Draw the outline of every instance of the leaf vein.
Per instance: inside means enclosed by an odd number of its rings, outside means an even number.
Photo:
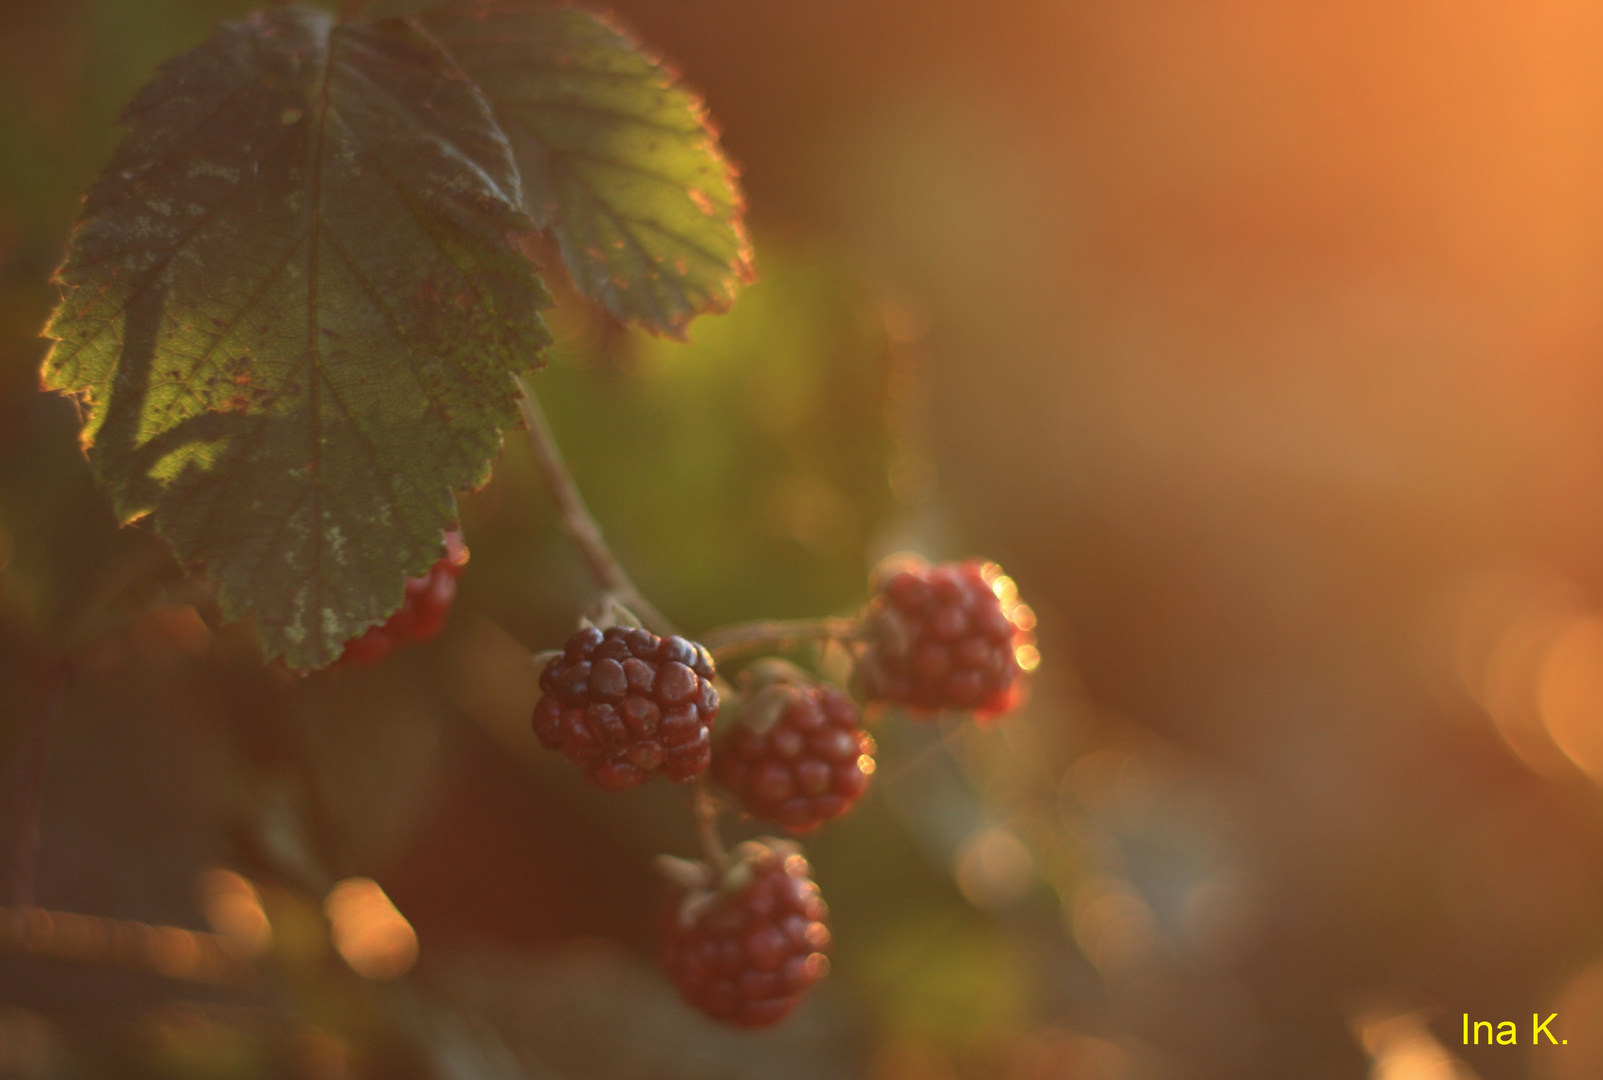
[[[371,282],[355,258],[334,232],[329,230],[328,238],[332,247],[350,269],[376,307],[384,314],[402,345],[410,368],[432,411],[439,412],[440,404],[429,393],[428,383],[419,364],[420,359],[413,344],[391,306]],[[446,428],[453,446],[466,461],[472,454],[462,441],[461,434],[447,423]],[[394,508],[400,509],[398,502]]]
[[[118,303],[112,316],[105,317],[102,326],[76,344],[70,355],[76,355],[88,348],[108,329],[117,324],[116,317],[137,300],[158,280],[174,258],[192,242],[199,233],[234,203],[242,192],[262,178],[259,172],[250,181],[239,183],[185,235],[175,243],[169,252],[148,270],[146,278]],[[286,145],[294,131],[292,127],[274,147],[265,160],[270,160]],[[75,285],[73,290],[86,289],[86,285]],[[66,339],[60,339],[63,345],[68,343]],[[75,316],[73,322],[82,317]]]
[[[179,394],[187,393],[194,394],[193,388],[194,382],[215,352],[263,297],[282,272],[287,268],[300,248],[304,237],[300,237],[290,246],[285,256],[269,273],[258,288],[232,316],[210,345],[198,357],[184,357],[194,364],[188,375],[179,386]],[[158,427],[165,428],[181,398],[175,396],[162,413]]]

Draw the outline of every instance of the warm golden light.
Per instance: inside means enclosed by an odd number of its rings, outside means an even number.
[[[1570,978],[1553,1000],[1542,1004],[1540,1015],[1558,1014],[1566,1024],[1585,1032],[1597,1031],[1603,1023],[1603,959],[1594,959],[1591,964]],[[1571,1039],[1562,1045],[1564,1052],[1547,1057],[1537,1062],[1532,1074],[1539,1080],[1592,1080],[1603,1075],[1603,1048],[1593,1039]]]
[[[365,878],[350,878],[336,884],[325,899],[324,910],[331,924],[331,935],[335,949],[356,973],[367,979],[384,982],[404,975],[415,963],[419,950],[416,932],[375,881]]]
[[[272,937],[272,928],[263,907],[259,893],[251,882],[235,872],[220,868],[203,871],[198,881],[202,910],[208,922],[223,940],[225,948],[242,957],[260,957],[270,949]]]
[[[1476,1074],[1444,1047],[1429,1031],[1417,1013],[1361,1016],[1353,1024],[1360,1042],[1373,1062],[1369,1080],[1476,1080]]]
[[[254,980],[254,969],[237,958],[223,937],[172,926],[155,926],[138,922],[35,908],[22,911],[0,906],[0,953],[17,952],[78,964],[117,967],[153,972],[173,979],[212,984],[238,984]]]
[[[1028,848],[1009,830],[998,826],[977,830],[961,845],[954,859],[953,872],[958,888],[968,900],[977,907],[994,908],[1014,902],[1024,895],[1034,879],[1034,860]]]
[[[1019,592],[1015,582],[1000,571],[1000,567],[994,563],[986,563],[981,569],[981,577],[989,586],[1005,610],[1017,604],[1019,599]]]
[[[1075,890],[1068,915],[1072,934],[1083,955],[1099,970],[1105,972],[1127,968],[1140,963],[1150,955],[1157,941],[1157,927],[1151,910],[1129,882],[1107,875],[1099,875],[1088,880]]]
[[[1557,635],[1546,651],[1540,665],[1537,682],[1538,711],[1549,735],[1560,749],[1595,780],[1603,780],[1603,620],[1594,616],[1575,619]]]
[[[1040,663],[1040,652],[1034,645],[1019,645],[1015,650],[1015,660],[1023,671],[1030,672],[1036,670]]]
[[[1496,574],[1477,581],[1466,593],[1455,629],[1456,666],[1464,689],[1483,707],[1508,747],[1532,770],[1545,775],[1570,775],[1573,767],[1548,732],[1538,700],[1542,670],[1553,645],[1586,611],[1572,585],[1546,574]]]
[[[858,757],[857,763],[859,770],[866,776],[871,775],[875,772],[876,766],[874,758],[867,754],[863,754]]]
[[[153,967],[162,974],[177,978],[188,977],[199,969],[202,959],[198,935],[176,927],[156,927],[151,941],[150,956]]]

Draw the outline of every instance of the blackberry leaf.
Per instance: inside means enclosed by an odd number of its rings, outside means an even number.
[[[691,318],[704,311],[727,309],[741,285],[755,276],[743,225],[744,198],[698,96],[679,85],[674,72],[601,17],[578,9],[547,7],[524,0],[455,0],[420,16],[423,22],[485,93],[514,148],[523,183],[525,206],[538,224],[553,235],[575,285],[618,317],[679,338]]]
[[[400,606],[406,577],[423,573],[438,556],[441,530],[454,516],[453,490],[483,483],[505,427],[515,421],[515,374],[537,364],[548,338],[538,316],[549,297],[512,238],[529,227],[509,146],[480,94],[428,38],[400,21],[351,28],[307,7],[285,7],[219,28],[206,44],[169,62],[124,112],[130,132],[92,189],[59,276],[64,296],[46,332],[57,340],[44,366],[47,386],[78,396],[86,416],[82,439],[122,521],[148,514],[185,560],[205,563],[230,616],[254,615],[266,650],[296,667],[325,666],[353,638]]]

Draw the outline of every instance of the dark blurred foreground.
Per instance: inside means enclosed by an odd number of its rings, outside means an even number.
[[[851,609],[873,559],[899,547],[999,559],[1039,613],[1043,664],[1028,708],[992,731],[886,723],[875,793],[854,816],[808,840],[835,921],[834,974],[791,1024],[757,1037],[716,1029],[680,1004],[651,966],[654,852],[695,850],[681,792],[662,785],[603,799],[539,751],[526,725],[535,694],[526,652],[559,642],[588,598],[581,565],[555,532],[527,452],[513,439],[491,485],[462,502],[473,562],[445,637],[377,668],[289,680],[254,664],[247,633],[207,628],[151,535],[114,528],[76,450],[71,406],[34,391],[52,270],[81,193],[113,145],[115,111],[158,62],[247,6],[194,0],[69,0],[0,6],[0,738],[7,852],[17,836],[44,657],[90,638],[53,729],[33,895],[46,916],[0,928],[0,1076],[814,1077],[1584,1079],[1603,1074],[1603,425],[1603,71],[1594,59],[1603,11],[1584,3],[1223,3],[627,3],[621,10],[704,90],[746,175],[763,282],[680,346],[618,332],[567,296],[552,318],[560,343],[538,385],[584,489],[643,588],[687,627]],[[1462,1046],[1463,1016],[1518,1023],[1518,1046]],[[333,902],[327,886],[353,877],[383,886]],[[1566,1044],[1530,1046],[1533,1011]]]

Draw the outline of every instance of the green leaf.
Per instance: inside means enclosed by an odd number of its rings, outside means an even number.
[[[740,286],[755,277],[743,225],[744,198],[698,96],[678,84],[674,72],[601,17],[577,9],[543,7],[525,0],[457,0],[422,16],[423,22],[485,93],[515,148],[529,214],[554,237],[576,285],[619,317],[680,338],[687,322],[702,311],[727,309]]]
[[[57,340],[44,366],[47,386],[77,395],[87,415],[82,439],[122,521],[148,513],[184,559],[206,563],[230,616],[254,615],[267,652],[298,668],[325,665],[355,636],[400,606],[405,576],[420,574],[439,555],[442,529],[455,515],[453,490],[482,484],[515,412],[515,374],[536,364],[549,339],[538,315],[549,297],[513,240],[528,227],[511,152],[480,94],[425,37],[401,22],[344,28],[314,9],[283,7],[219,29],[206,44],[169,62],[124,113],[131,131],[92,190],[59,277],[64,296],[47,332]]]

